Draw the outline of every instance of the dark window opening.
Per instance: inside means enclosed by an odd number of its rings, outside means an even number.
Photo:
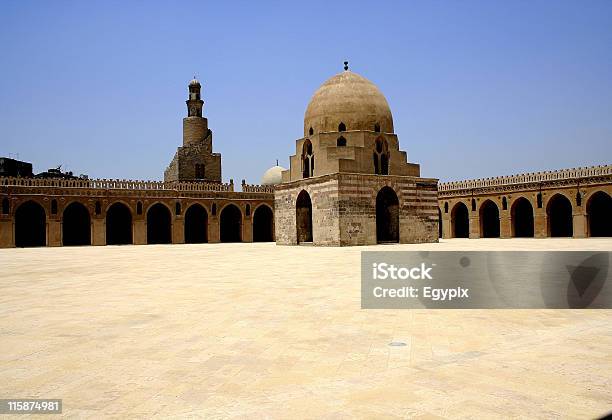
[[[96,201],[95,206],[95,213],[96,215],[100,215],[101,213],[101,205],[100,201]]]
[[[339,132],[343,132],[346,131],[346,126],[342,121],[339,125],[338,130]]]
[[[184,227],[185,237],[185,243],[204,243],[208,242],[208,216],[205,208],[197,203],[190,206],[185,213],[185,223]]]
[[[549,236],[554,237],[569,237],[573,236],[573,223],[572,206],[570,200],[561,194],[557,194],[550,199],[547,206],[547,212],[548,222],[547,224]]]
[[[345,138],[343,137],[339,137],[337,140],[337,147],[342,147],[346,146],[347,142]]]
[[[37,247],[46,245],[46,217],[45,210],[37,203],[33,201],[29,201],[22,204],[16,209],[15,216],[15,243],[16,247]]]
[[[380,124],[376,123],[374,127],[374,131],[376,132],[380,132]]]
[[[534,237],[534,213],[532,205],[526,198],[521,197],[513,203],[511,209],[512,237]]]
[[[612,237],[612,197],[605,192],[601,191],[598,191],[591,196],[586,205],[588,228],[589,237]]]
[[[253,242],[272,242],[274,239],[273,211],[266,205],[261,205],[255,209],[253,220]]]
[[[221,242],[242,242],[242,214],[239,208],[233,204],[229,204],[221,210],[220,219],[220,236]]]
[[[215,202],[214,204],[213,202],[211,212],[213,216],[216,216],[217,211],[217,207]]]
[[[477,200],[473,199],[471,201],[471,209],[472,211],[476,211],[476,201]]]
[[[2,213],[5,214],[9,214],[10,210],[10,207],[8,198],[4,198],[2,201]]]
[[[451,213],[451,230],[453,238],[469,238],[469,217],[468,210],[467,206],[463,203],[459,201],[454,207]]]
[[[248,205],[247,203],[245,212],[247,217],[249,217],[251,214],[251,207],[249,203]]]
[[[147,244],[170,244],[172,235],[171,218],[171,212],[166,206],[160,203],[155,203],[147,212]]]
[[[485,238],[496,238],[500,236],[500,219],[498,206],[491,200],[487,200],[481,207],[480,212],[480,237]]]
[[[397,195],[393,189],[389,187],[383,187],[377,195],[376,202],[376,217],[377,239],[377,243],[386,243],[391,242],[395,243],[399,242],[399,201]]]
[[[312,203],[309,194],[303,189],[298,196],[296,203],[296,216],[297,238],[297,243],[311,242],[313,241],[312,218]]]
[[[312,127],[310,127],[309,131],[309,135],[311,135],[311,137],[314,133],[314,131]]]
[[[51,213],[55,215],[56,213],[57,215],[58,209],[57,200],[55,199],[54,198],[51,202]]]
[[[176,202],[175,205],[175,214],[177,215],[181,215],[181,206],[180,202]]]
[[[503,210],[507,210],[507,201],[506,197],[503,197],[502,200],[502,208]]]
[[[543,202],[542,195],[543,194],[539,193],[537,195],[537,206],[538,208],[542,208],[543,206]]]
[[[581,203],[582,197],[579,191],[578,193],[577,191],[576,196],[576,205],[579,207],[581,207]]]
[[[444,207],[444,213],[446,213],[447,215],[448,211],[448,202],[445,202]]]
[[[117,202],[110,206],[106,213],[106,245],[119,245],[132,244],[132,215],[130,209],[125,204]]]
[[[91,227],[90,214],[86,206],[78,202],[73,202],[64,210],[62,218],[62,243],[66,246],[70,246],[91,245]]]
[[[139,201],[137,204],[137,213],[138,215],[142,215],[143,210],[142,203]]]

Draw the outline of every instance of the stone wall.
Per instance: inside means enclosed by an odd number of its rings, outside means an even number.
[[[398,242],[405,243],[436,242],[438,238],[437,180],[412,177],[367,175],[359,174],[334,174],[277,185],[275,193],[275,215],[276,237],[278,244],[293,245],[297,244],[296,201],[299,193],[304,189],[312,200],[313,240],[314,245],[332,245],[336,246],[353,245],[369,245],[377,243],[376,232],[376,198],[379,191],[386,186],[392,188],[399,200],[400,209],[399,222],[400,233]]]

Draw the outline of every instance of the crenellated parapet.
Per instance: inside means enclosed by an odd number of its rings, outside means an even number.
[[[214,191],[219,192],[234,192],[234,187],[233,180],[229,183],[207,182],[169,182],[159,181],[104,179],[64,179],[42,178],[0,177],[0,186],[21,187],[39,187],[70,188],[114,190],[158,191],[162,190],[204,192]]]
[[[438,188],[440,198],[455,196],[464,195],[468,192],[477,193],[502,192],[535,188],[558,187],[574,185],[579,183],[583,184],[594,183],[609,181],[612,177],[612,165],[602,165],[596,166],[537,172],[487,178],[439,183]]]
[[[272,185],[265,185],[247,184],[244,179],[243,181],[242,179],[242,191],[246,193],[264,193],[273,194],[274,192],[274,186]]]

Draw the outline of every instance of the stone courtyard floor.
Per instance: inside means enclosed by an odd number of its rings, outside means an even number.
[[[199,245],[0,249],[0,398],[62,398],[65,417],[111,418],[156,417],[246,418],[496,418],[500,417],[593,418],[612,411],[612,310],[360,310],[360,252],[369,248],[280,247],[273,244],[207,244]],[[437,244],[385,246],[385,250],[444,250],[537,249],[612,250],[612,239],[564,240],[543,239],[481,240],[453,240]],[[391,341],[405,341],[405,347],[389,347]]]

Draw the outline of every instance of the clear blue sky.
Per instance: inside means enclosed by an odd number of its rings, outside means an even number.
[[[344,58],[350,60],[351,69],[376,82],[390,103],[401,148],[408,152],[409,161],[421,163],[423,175],[449,180],[500,175],[528,171],[612,163],[612,1],[452,1],[368,2],[346,1],[270,2],[40,1],[9,0],[0,2],[0,155],[13,155],[33,163],[37,172],[61,163],[65,169],[104,178],[160,179],[181,140],[182,118],[185,114],[186,85],[195,72],[202,82],[206,116],[214,133],[214,149],[222,154],[223,178],[258,183],[262,173],[278,159],[285,167],[302,132],[303,113],[313,92],[326,79],[341,70]]]

